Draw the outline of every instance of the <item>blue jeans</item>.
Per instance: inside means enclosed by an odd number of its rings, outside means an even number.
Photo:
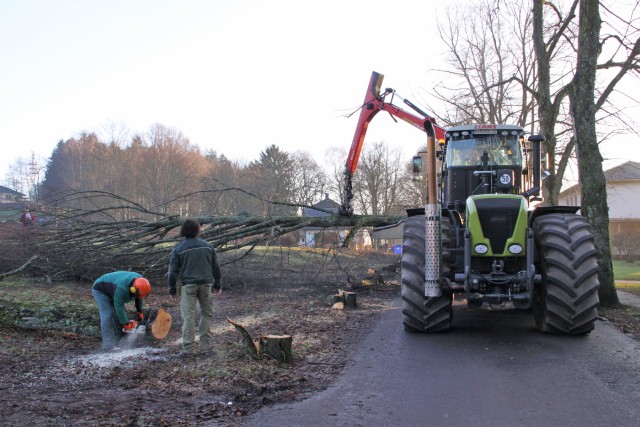
[[[108,295],[94,289],[93,291],[93,295],[99,309],[101,332],[103,342],[102,343],[102,350],[108,350],[112,348],[117,344],[118,340],[115,333],[117,325],[115,315],[115,310],[113,300]]]

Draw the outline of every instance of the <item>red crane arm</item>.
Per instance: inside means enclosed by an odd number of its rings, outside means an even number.
[[[435,132],[435,136],[436,140],[444,139],[445,130],[436,124],[436,120],[421,111],[413,104],[409,101],[403,99],[403,102],[421,113],[422,117],[408,112],[402,109],[390,102],[385,102],[385,97],[390,94],[396,96],[392,89],[386,89],[382,95],[380,91],[384,76],[376,72],[373,72],[367,89],[350,150],[346,163],[346,170],[352,174],[356,171],[359,158],[363,145],[368,126],[373,117],[380,111],[386,111],[394,117],[397,117],[425,132],[427,122],[431,123]]]
[[[353,197],[352,188],[352,178],[355,173],[369,123],[378,112],[383,111],[403,120],[428,134],[433,133],[436,140],[444,140],[445,129],[436,124],[436,120],[422,111],[411,102],[396,95],[394,89],[386,89],[381,95],[381,87],[384,75],[373,71],[370,80],[361,109],[356,129],[346,163],[343,198],[340,212],[351,215],[354,211],[350,203]],[[421,115],[415,115],[400,108],[392,103],[394,95],[399,97],[407,105]],[[391,94],[391,102],[385,102],[385,98]]]

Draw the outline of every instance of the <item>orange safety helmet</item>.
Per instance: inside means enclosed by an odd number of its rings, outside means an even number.
[[[141,277],[137,278],[133,281],[133,285],[131,289],[132,292],[137,294],[138,297],[143,299],[147,297],[151,291],[151,287],[150,282],[145,278]]]

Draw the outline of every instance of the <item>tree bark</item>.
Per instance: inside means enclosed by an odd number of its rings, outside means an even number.
[[[580,23],[577,66],[575,75],[570,86],[569,95],[574,122],[582,203],[582,213],[589,221],[598,251],[599,275],[600,288],[599,293],[601,306],[611,307],[618,305],[619,301],[616,293],[611,256],[606,182],[602,165],[603,159],[599,150],[596,129],[596,107],[594,99],[597,61],[601,48],[599,39],[601,24],[598,0],[581,0],[579,12]]]
[[[533,41],[537,64],[538,78],[537,76],[538,85],[535,93],[538,109],[540,132],[545,138],[543,145],[548,161],[547,168],[551,174],[545,180],[542,190],[544,205],[557,205],[564,172],[571,153],[561,156],[560,166],[556,167],[556,126],[560,112],[560,107],[567,94],[567,90],[560,90],[552,100],[551,87],[551,59],[557,46],[558,39],[562,37],[567,25],[574,17],[574,11],[579,0],[574,0],[570,11],[564,19],[560,21],[561,26],[545,43],[544,36],[544,17],[543,10],[545,2],[538,0],[533,0]],[[571,150],[572,145],[565,149]]]

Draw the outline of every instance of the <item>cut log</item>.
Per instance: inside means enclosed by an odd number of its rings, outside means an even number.
[[[343,310],[345,306],[344,302],[337,302],[332,305],[332,309]]]
[[[159,340],[164,339],[168,334],[172,324],[172,316],[161,308],[157,312],[154,318],[150,319],[147,329],[153,337]]]
[[[288,335],[264,335],[259,338],[259,344],[258,346],[260,354],[265,354],[280,362],[289,363],[293,362],[292,349],[292,336]]]

